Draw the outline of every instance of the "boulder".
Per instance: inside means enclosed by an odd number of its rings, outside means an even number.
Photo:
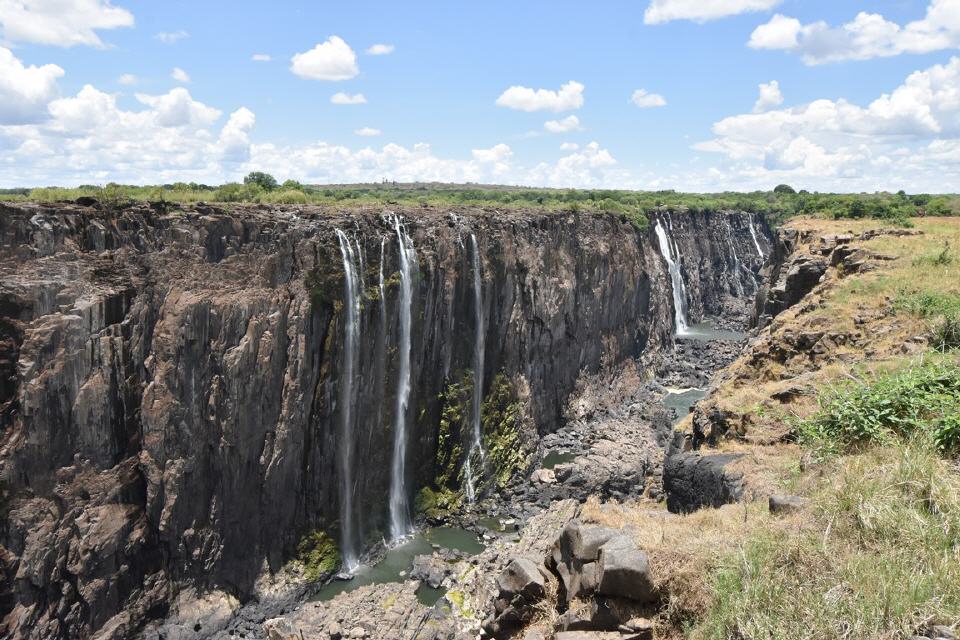
[[[799,496],[781,495],[771,495],[768,502],[769,512],[773,514],[784,514],[791,513],[802,510],[810,505],[810,500]]]
[[[519,557],[513,559],[497,578],[497,585],[502,599],[511,600],[517,596],[531,602],[541,600],[546,595],[546,585],[545,578],[537,562],[526,557]]]
[[[597,593],[610,596],[625,598],[641,602],[651,602],[658,599],[650,571],[647,555],[638,549],[631,539],[624,536],[618,536],[601,546],[597,563]]]

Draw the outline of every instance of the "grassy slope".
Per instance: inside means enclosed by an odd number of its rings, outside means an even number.
[[[960,218],[913,220],[921,235],[905,237],[881,236],[862,244],[870,251],[897,259],[876,261],[878,270],[845,276],[836,270],[805,301],[784,313],[733,368],[708,401],[745,416],[745,431],[720,443],[720,449],[746,454],[740,463],[752,502],[675,518],[637,507],[588,504],[584,516],[607,525],[632,525],[670,597],[670,606],[661,621],[661,635],[684,635],[695,638],[905,638],[933,623],[960,623],[960,475],[955,450],[942,451],[929,434],[951,418],[960,429],[960,398],[953,391],[960,382],[960,352],[935,353],[930,344],[939,324],[960,306],[960,256],[951,249],[952,260],[938,259],[946,243],[960,250]],[[843,336],[843,341],[828,353],[802,352],[777,363],[769,357],[788,336],[822,331]],[[773,492],[807,495],[812,507],[794,515],[777,517],[768,514],[764,498]],[[788,223],[818,235],[876,228],[878,222],[797,220]],[[932,395],[915,402],[922,387],[928,393],[931,366],[949,371],[947,387],[935,387]],[[771,395],[792,388],[800,393],[784,403]],[[864,436],[848,426],[873,425]]]

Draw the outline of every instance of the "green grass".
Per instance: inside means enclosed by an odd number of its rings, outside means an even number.
[[[768,519],[737,552],[729,555],[712,577],[714,604],[692,630],[691,637],[701,639],[776,639],[905,638],[933,623],[951,624],[960,620],[960,478],[923,437],[886,447],[875,447],[864,453],[838,458],[813,497],[813,511],[788,524]]]
[[[820,411],[798,425],[801,442],[822,452],[835,453],[854,450],[869,445],[888,445],[899,439],[908,439],[919,436],[931,438],[940,453],[950,455],[960,451],[960,366],[953,359],[931,355],[919,364],[897,372],[875,376],[864,383],[852,382],[842,383],[822,394]]]

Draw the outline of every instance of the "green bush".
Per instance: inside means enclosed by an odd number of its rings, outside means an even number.
[[[821,408],[814,416],[800,423],[799,432],[802,441],[826,452],[838,452],[868,445],[889,443],[897,438],[930,437],[941,453],[949,454],[957,452],[957,445],[960,440],[960,367],[954,360],[932,356],[921,364],[900,372],[877,376],[865,383],[846,383],[821,396]]]

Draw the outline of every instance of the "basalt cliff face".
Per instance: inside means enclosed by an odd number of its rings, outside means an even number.
[[[402,323],[401,241],[396,222],[379,209],[342,212],[305,208],[131,206],[109,209],[78,204],[0,206],[0,491],[0,615],[5,638],[130,638],[145,620],[164,616],[181,588],[218,588],[245,600],[264,571],[275,571],[294,555],[300,537],[315,530],[341,535],[344,495],[350,495],[354,545],[361,550],[387,532]],[[398,211],[416,263],[410,278],[410,390],[402,491],[411,504],[420,488],[442,485],[462,498],[469,422],[451,399],[472,383],[479,316],[483,333],[483,437],[491,453],[477,475],[479,491],[497,492],[498,480],[520,471],[542,436],[559,428],[580,376],[614,369],[629,360],[670,347],[674,328],[671,280],[651,228],[640,230],[618,216],[596,213],[512,212],[422,209]],[[653,219],[669,227],[685,281],[689,316],[745,316],[771,236],[764,224],[746,213],[660,213]],[[348,402],[343,394],[347,302],[343,240],[347,241],[359,282],[355,369]]]

